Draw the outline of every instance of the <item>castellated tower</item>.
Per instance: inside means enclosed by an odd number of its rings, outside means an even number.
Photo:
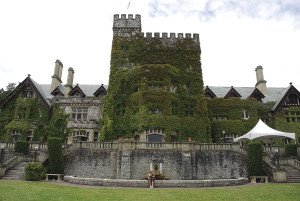
[[[114,36],[118,35],[119,36],[130,36],[138,34],[141,32],[141,16],[136,14],[134,19],[132,14],[127,15],[129,16],[128,17],[127,19],[125,14],[120,15],[122,16],[120,18],[118,14],[116,14],[115,16],[114,14],[113,31]]]
[[[203,90],[203,83],[200,56],[201,52],[199,38],[199,34],[167,33],[141,33],[141,15],[120,15],[114,15],[110,75],[108,93],[105,101],[102,125],[102,134],[103,140],[131,139],[136,141],[157,142],[188,141],[210,142],[210,128],[207,111],[207,105]]]

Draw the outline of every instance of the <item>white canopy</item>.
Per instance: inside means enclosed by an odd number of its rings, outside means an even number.
[[[271,142],[276,139],[281,138],[286,138],[295,139],[295,133],[289,133],[278,131],[269,127],[261,120],[259,120],[255,127],[250,131],[244,135],[236,138],[234,138],[234,142],[238,142],[248,140],[248,139],[251,140],[256,139],[264,141]]]

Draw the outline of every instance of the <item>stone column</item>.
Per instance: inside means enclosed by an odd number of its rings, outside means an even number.
[[[89,131],[89,139],[88,140],[89,142],[93,142],[94,140],[94,131],[95,130],[91,129]]]
[[[122,179],[130,179],[131,177],[131,167],[130,169],[131,163],[131,151],[127,150],[123,150],[122,152],[121,159],[121,173],[120,171],[121,175],[120,174],[121,178]]]
[[[132,147],[131,142],[119,142],[119,154],[117,165],[118,163],[117,175],[118,179],[131,179],[131,161]]]
[[[192,156],[190,152],[182,152],[182,179],[184,180],[188,180],[192,179],[193,172],[192,161]]]

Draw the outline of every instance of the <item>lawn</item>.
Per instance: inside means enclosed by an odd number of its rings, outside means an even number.
[[[15,181],[0,180],[0,201],[25,201],[29,200],[44,201],[52,200],[59,201],[94,200],[109,200],[114,201],[123,200],[138,201],[149,200],[174,201],[179,200],[186,200],[191,201],[195,200],[200,201],[225,200],[235,201],[233,200],[246,201],[258,200],[265,201],[300,201],[300,184],[277,184],[271,183],[267,184],[247,185],[234,187],[186,189],[180,188],[156,189],[134,188],[113,188],[91,187],[86,187],[68,186],[58,183]]]

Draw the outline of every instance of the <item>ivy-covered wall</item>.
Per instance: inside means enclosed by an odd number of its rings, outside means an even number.
[[[40,103],[37,98],[22,98],[18,97],[20,98],[11,99],[0,112],[0,121],[1,125],[0,132],[0,139],[3,141],[13,141],[12,132],[14,130],[19,131],[21,135],[20,138],[22,140],[26,140],[30,130],[33,130],[34,133],[32,141],[45,141],[47,133],[47,125],[49,121],[49,110]]]
[[[15,110],[16,99],[11,100],[13,101],[8,102],[5,106],[6,107],[1,108],[0,115],[0,140],[5,142],[7,134],[5,127],[5,125],[9,124],[13,119],[14,118]]]
[[[208,104],[209,118],[211,122],[211,133],[213,142],[220,142],[222,137],[222,132],[225,131],[225,134],[241,136],[251,130],[256,124],[259,118],[258,112],[260,107],[261,107],[259,103],[254,99],[249,99],[231,98],[227,99],[221,98],[208,99]],[[247,113],[248,117],[247,119],[243,119],[244,115],[244,111]]]
[[[165,141],[184,141],[188,137],[192,137],[195,141],[206,142],[211,140],[206,100],[204,96],[202,75],[200,57],[200,44],[191,38],[175,38],[170,42],[160,38],[145,38],[139,35],[129,37],[114,36],[113,40],[111,58],[111,67],[108,93],[105,99],[104,112],[102,122],[102,140],[113,140],[121,137],[125,137],[129,138],[133,137],[135,132],[141,132],[150,128],[156,128],[165,129]]]
[[[290,121],[289,123],[287,120],[287,118],[292,116],[287,115],[290,113],[288,112],[297,113],[298,113],[298,115],[293,117],[297,118],[297,116],[300,120],[300,108],[298,107],[292,107],[288,108],[285,108],[275,113],[273,122],[275,129],[286,132],[290,132],[295,133],[296,137],[296,142],[300,143],[300,122],[296,120],[295,122]]]

